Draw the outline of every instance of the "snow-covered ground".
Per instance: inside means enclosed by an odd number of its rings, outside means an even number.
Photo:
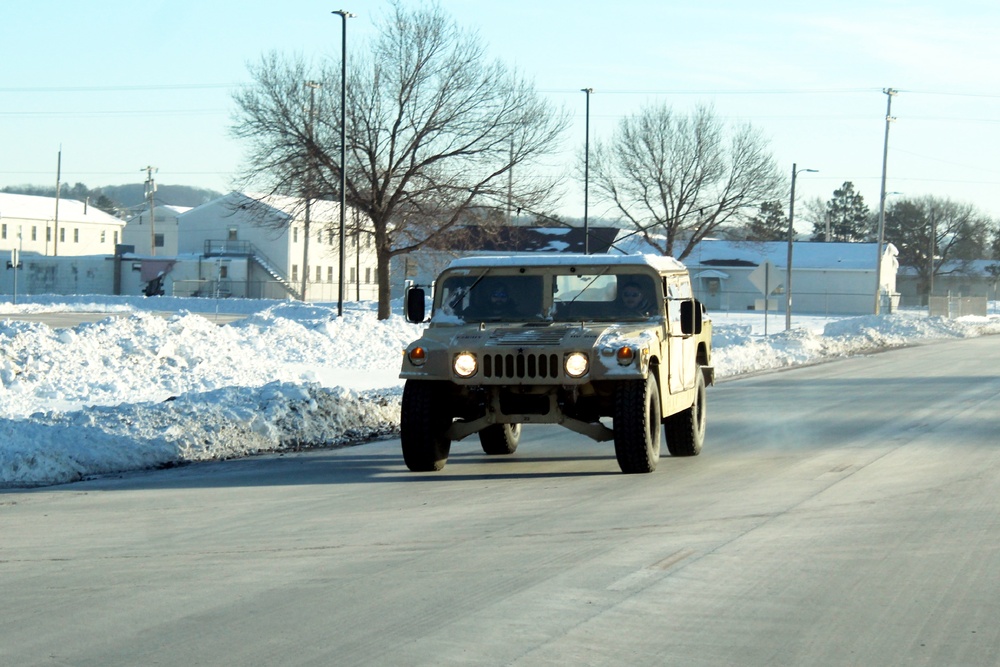
[[[397,315],[379,323],[373,304],[347,304],[340,319],[335,305],[276,301],[84,296],[80,297],[21,297],[16,304],[0,303],[0,489],[66,483],[96,475],[314,446],[355,443],[397,432],[402,385],[397,377],[402,350],[422,329]],[[714,313],[714,360],[718,379],[933,339],[958,338],[1000,333],[1000,315],[952,320],[930,318],[918,311],[875,317],[794,317],[792,331],[784,332],[784,315],[769,314],[767,337],[763,315]],[[75,311],[106,313],[108,317],[70,328],[53,329],[43,324],[8,319],[13,314]],[[216,313],[247,315],[244,319],[221,325],[213,321]]]

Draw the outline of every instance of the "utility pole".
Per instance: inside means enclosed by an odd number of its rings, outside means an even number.
[[[60,146],[57,161],[57,172],[56,193],[55,202],[54,225],[54,236],[53,255],[58,257],[58,242],[59,226],[58,222],[59,204],[61,184],[61,144]]]
[[[309,114],[307,130],[308,142],[308,159],[306,179],[304,232],[303,255],[303,270],[301,286],[301,300],[305,303],[307,296],[307,286],[309,270],[308,263],[308,254],[310,239],[311,213],[311,204],[313,193],[314,155],[315,157],[314,140],[315,91],[322,86],[319,82],[307,81],[305,85],[310,89]]]
[[[936,241],[936,223],[934,206],[930,205],[930,212],[929,256],[928,277],[928,306],[930,303],[930,298],[933,294],[934,285],[935,263]]]
[[[793,163],[792,169],[788,224],[787,245],[786,280],[785,289],[785,330],[789,331],[791,327],[792,295],[792,270],[794,235],[794,221],[795,187],[797,175],[802,172],[810,172],[814,173],[818,171],[814,169],[797,169],[797,164]]]
[[[347,20],[356,16],[342,9],[331,12],[340,16],[342,21],[341,50],[341,64],[340,133],[340,160],[339,169],[340,173],[339,224],[339,265],[338,288],[338,317],[343,317],[343,308],[345,289],[344,283],[345,277],[346,249],[346,189],[347,185],[346,176],[346,93],[347,61],[346,32]]]
[[[145,194],[148,201],[150,226],[151,234],[151,244],[150,255],[155,257],[155,223],[154,196],[156,189],[155,182],[153,178],[153,173],[159,169],[151,166],[147,166],[139,171],[147,171],[147,179],[145,182]]]
[[[880,206],[878,224],[877,255],[875,269],[875,291],[874,314],[878,316],[880,312],[881,292],[881,274],[884,237],[886,189],[887,155],[890,123],[895,120],[891,115],[891,107],[892,97],[899,92],[891,88],[884,88],[883,93],[887,95],[887,109],[886,114],[880,196]]]
[[[585,118],[585,162],[584,217],[583,221],[584,231],[584,254],[589,254],[589,153],[590,99],[591,95],[594,91],[593,88],[585,88],[580,91],[584,92],[586,97]]]

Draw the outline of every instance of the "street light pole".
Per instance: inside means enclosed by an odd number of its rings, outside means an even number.
[[[797,174],[804,172],[816,172],[819,170],[813,169],[805,169],[797,170],[797,165],[793,163],[791,182],[787,245],[786,279],[785,284],[785,330],[789,331],[791,327],[792,289],[792,273],[794,230],[794,219],[795,187]]]
[[[593,88],[585,88],[580,90],[585,93],[586,97],[585,128],[585,170],[584,213],[583,221],[584,225],[584,250],[585,254],[589,254],[589,220],[588,216],[589,198],[589,135],[590,113],[590,96],[593,92]]]
[[[343,317],[344,288],[346,255],[346,235],[345,231],[346,225],[346,79],[347,71],[346,58],[347,54],[346,43],[346,31],[347,19],[356,16],[342,9],[331,12],[342,17],[342,66],[340,136],[341,149],[340,158],[339,242],[339,269],[338,292],[338,317]]]
[[[895,119],[891,116],[891,105],[892,97],[899,92],[891,88],[886,88],[882,92],[887,95],[887,109],[886,114],[880,196],[880,205],[877,236],[877,252],[875,270],[875,289],[874,314],[878,315],[880,311],[882,251],[884,240],[884,235],[886,192],[887,155],[890,123]]]

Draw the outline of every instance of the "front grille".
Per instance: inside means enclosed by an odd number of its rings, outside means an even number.
[[[560,344],[566,333],[565,329],[542,327],[527,327],[515,329],[497,329],[490,337],[487,344],[494,346],[518,345],[551,346]]]
[[[489,353],[484,355],[482,363],[484,377],[499,379],[554,379],[559,377],[560,373],[559,358],[558,354],[550,353],[539,354],[517,352],[519,353]]]

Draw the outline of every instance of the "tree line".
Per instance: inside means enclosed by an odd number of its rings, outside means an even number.
[[[59,198],[88,202],[94,208],[126,220],[138,209],[146,205],[145,187],[142,183],[105,186],[91,188],[79,182],[74,184],[62,184],[59,189]],[[159,185],[153,204],[192,207],[200,205],[221,196],[221,193],[207,189],[183,185]],[[54,198],[56,194],[56,186],[19,185],[3,187],[0,192]]]
[[[377,24],[376,38],[364,48],[351,50],[347,81],[341,81],[341,58],[317,61],[271,52],[249,67],[252,84],[234,93],[237,110],[231,130],[249,148],[241,179],[247,190],[291,196],[302,200],[339,198],[343,181],[345,202],[368,218],[370,227],[351,231],[372,234],[376,256],[380,319],[391,315],[389,265],[393,256],[442,243],[468,223],[501,224],[513,213],[530,212],[547,221],[566,177],[547,177],[541,167],[560,145],[568,114],[544,101],[527,78],[488,55],[477,33],[460,27],[435,4],[407,7],[396,1]],[[784,210],[789,184],[771,153],[767,139],[749,123],[728,128],[708,105],[682,115],[664,104],[650,105],[622,119],[611,137],[597,140],[586,157],[593,197],[660,252],[683,260],[702,239],[718,235],[762,241],[787,239],[788,225]],[[894,199],[885,210],[885,238],[899,249],[901,263],[932,272],[951,259],[997,257],[999,243],[996,223],[968,205],[927,197],[919,199]],[[845,182],[828,201],[807,201],[797,218],[813,224],[813,241],[872,241],[878,223],[851,182]]]

